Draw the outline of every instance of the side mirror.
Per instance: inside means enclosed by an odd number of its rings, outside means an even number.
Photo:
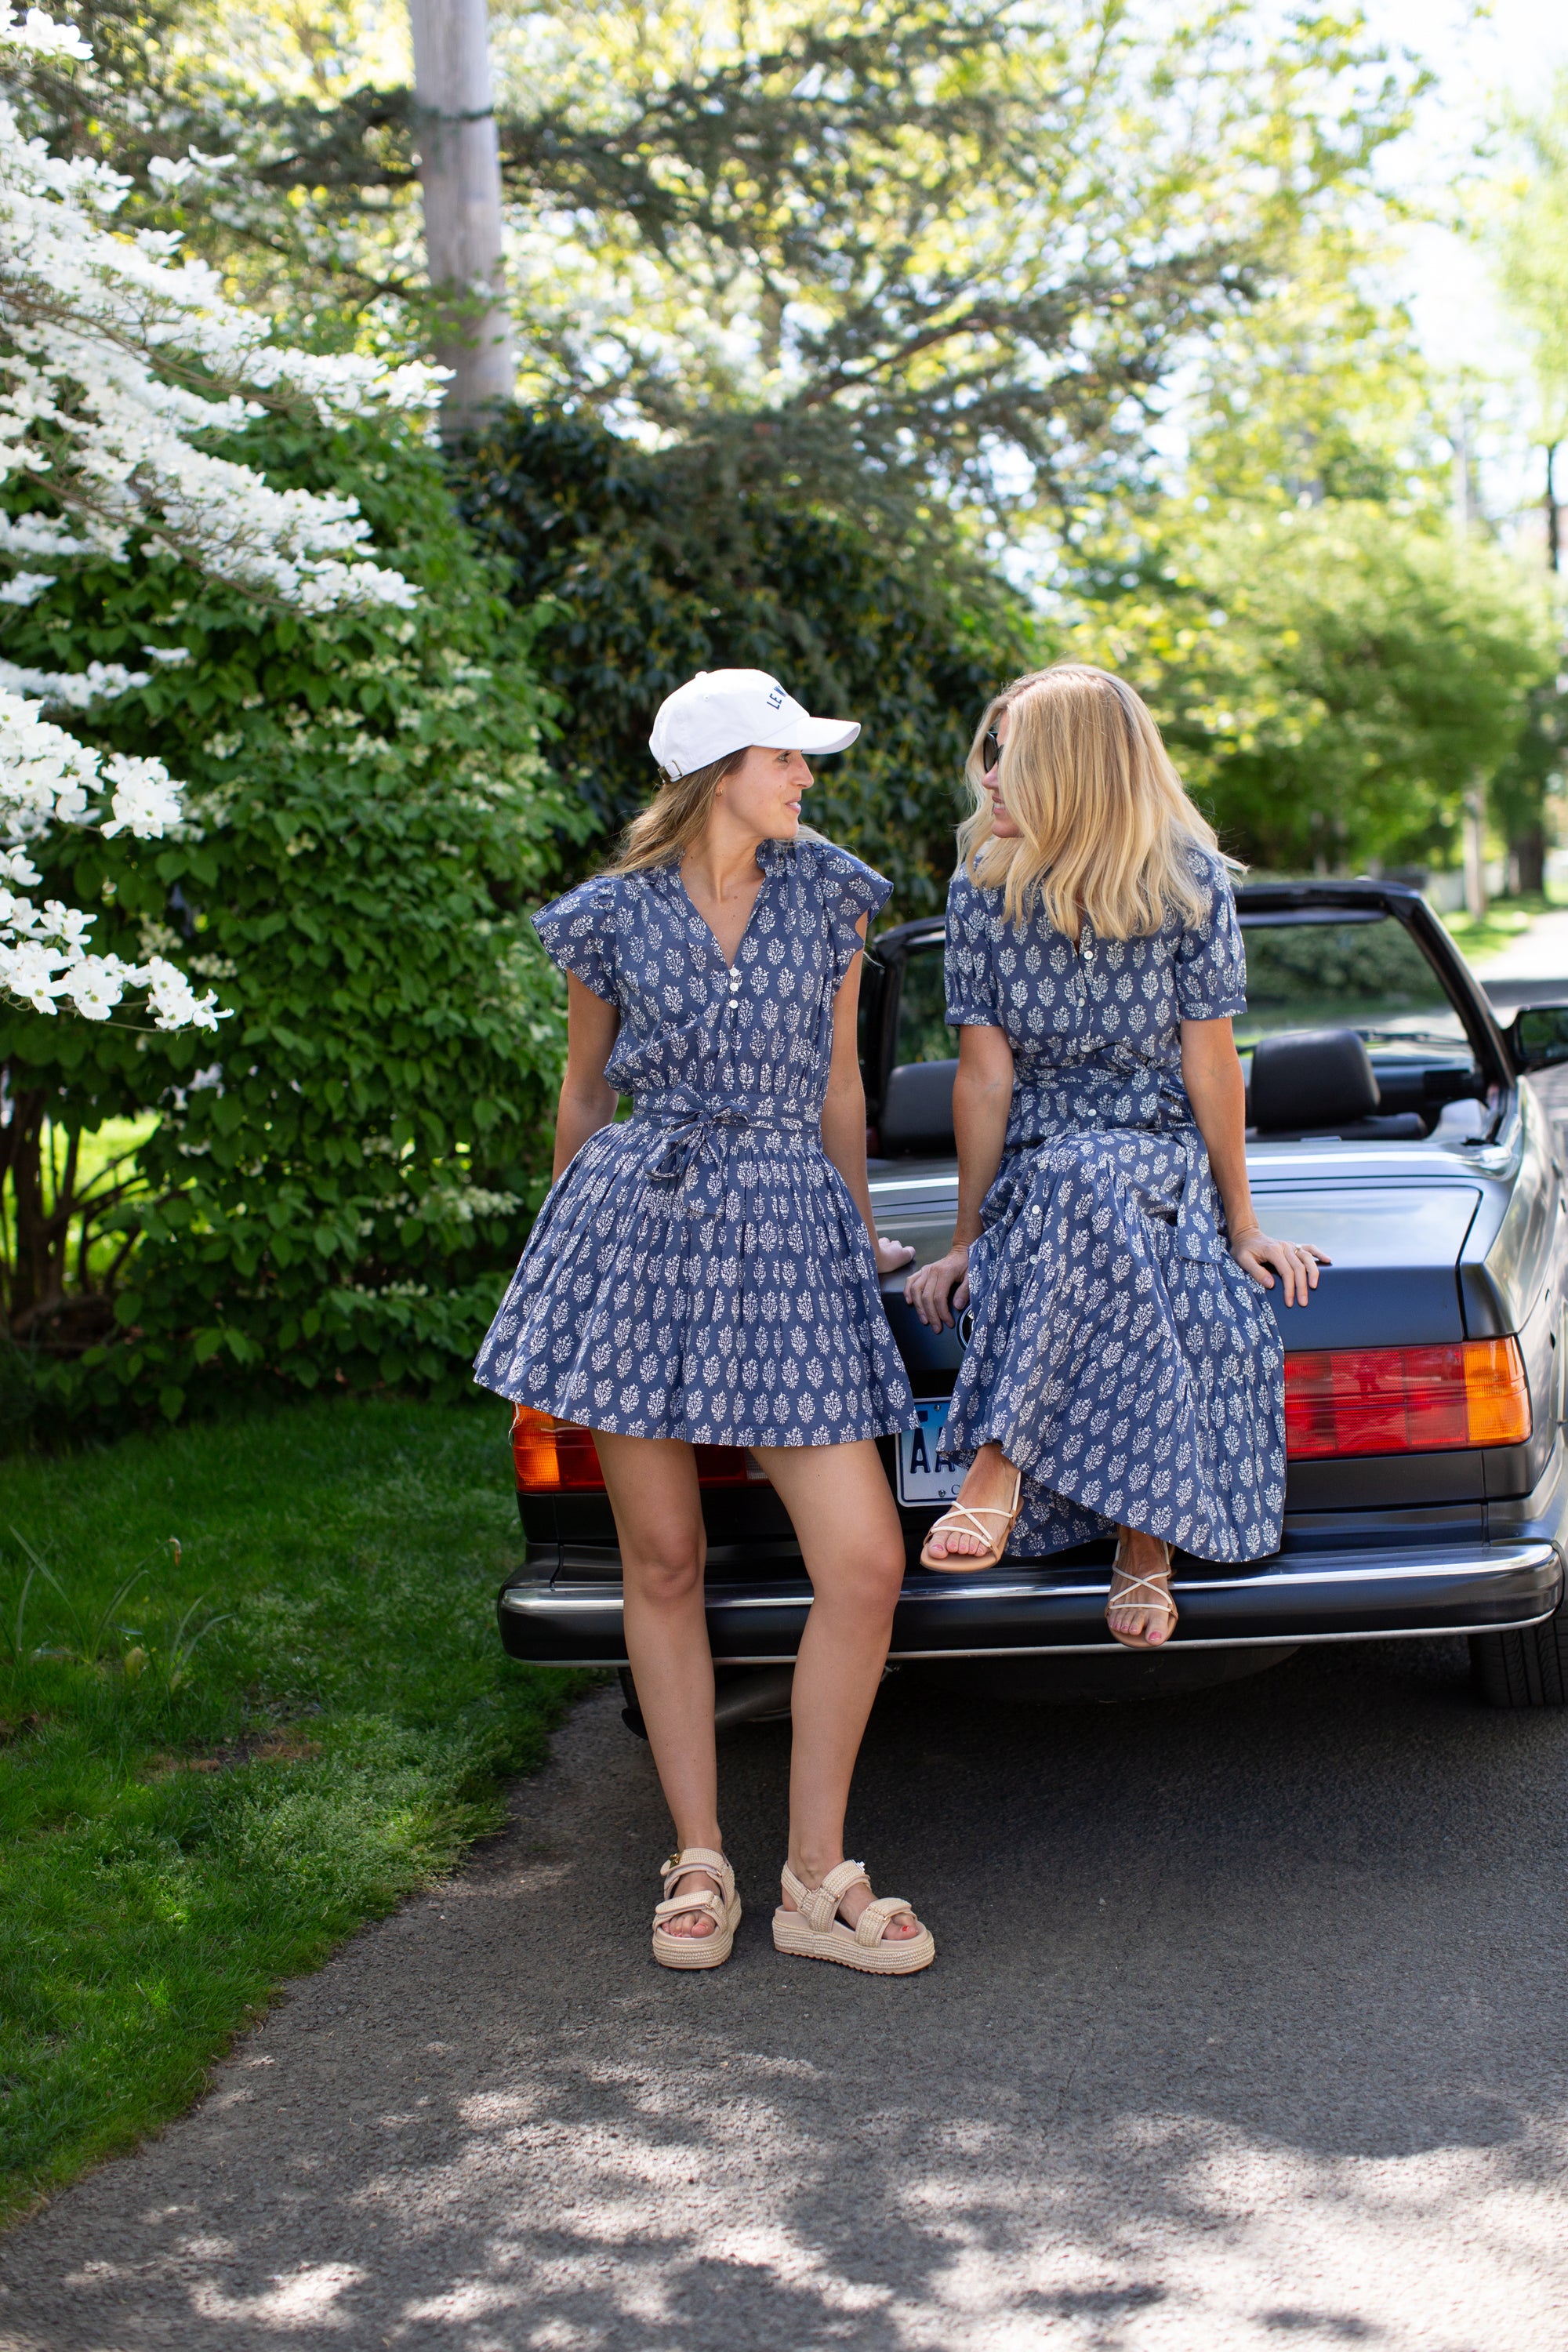
[[[1568,1063],[1568,1003],[1522,1006],[1507,1033],[1516,1066],[1525,1074]]]

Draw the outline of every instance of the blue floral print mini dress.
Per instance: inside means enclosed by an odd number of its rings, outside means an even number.
[[[677,866],[590,880],[540,912],[534,924],[551,959],[620,1012],[621,1026],[605,1076],[634,1102],[632,1117],[591,1136],[550,1192],[475,1366],[477,1381],[515,1401],[607,1433],[733,1445],[827,1446],[914,1426],[913,1402],[880,1299],[873,1246],[849,1191],[822,1148],[820,1123],[832,1052],[834,997],[862,946],[855,925],[887,901],[891,885],[847,853],[812,835],[758,847],[763,879],[732,968],[687,892]]]
[[[1208,1159],[1180,1073],[1180,1022],[1233,1016],[1245,1011],[1246,958],[1232,891],[1220,860],[1197,847],[1191,852],[1210,910],[1194,929],[1172,914],[1157,935],[1101,940],[1086,919],[1077,947],[1038,914],[1016,926],[1005,919],[1001,889],[983,887],[961,869],[949,888],[946,955],[948,1023],[1002,1029],[1015,1054],[1015,1082],[1003,1161],[982,1209],[983,1233],[969,1253],[973,1328],[944,1429],[943,1452],[961,1461],[992,1441],[1023,1471],[1025,1506],[1008,1550],[1036,1557],[1127,1525],[1214,1561],[1250,1560],[1273,1552],[1279,1541],[1285,1483],[1283,1351],[1267,1295],[1231,1257]]]

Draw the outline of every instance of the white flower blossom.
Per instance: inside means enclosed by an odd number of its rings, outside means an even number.
[[[127,829],[139,839],[159,838],[179,820],[183,810],[180,793],[161,760],[114,754],[104,764],[104,773],[112,789],[112,818],[100,828],[110,838]]]
[[[59,992],[68,997],[81,1014],[89,1019],[105,1020],[121,1001],[132,970],[113,958],[87,955],[70,965],[62,976]]]
[[[52,898],[37,908],[25,892],[38,883],[38,871],[20,847],[0,854],[0,990],[53,1016],[62,997],[85,1019],[106,1020],[130,989],[145,989],[156,1026],[167,1030],[193,1026],[215,1029],[220,1016],[213,991],[199,999],[177,967],[155,955],[143,966],[91,951],[89,937],[96,917]],[[97,811],[96,793],[107,786],[112,813],[100,827],[108,835],[128,830],[140,838],[160,838],[181,815],[181,794],[161,761],[113,753],[105,759],[41,717],[37,705],[0,689],[0,829],[16,842],[34,838],[57,824],[89,822]]]
[[[87,817],[99,768],[98,755],[59,728],[41,719],[37,706],[0,688],[0,826],[14,841],[37,836],[59,823],[79,823]]]
[[[89,47],[73,26],[52,21],[43,10],[34,7],[29,9],[24,24],[9,24],[4,29],[5,37],[11,45],[37,54],[89,61],[92,54]]]
[[[37,1012],[52,1015],[56,1010],[54,998],[63,984],[58,976],[66,967],[65,961],[36,943],[25,940],[9,945],[0,939],[0,987],[28,1003]]]
[[[153,957],[144,970],[144,983],[158,1028],[169,1031],[192,1025],[216,1031],[219,1015],[215,993],[211,992],[198,1001],[184,973],[161,958]]]
[[[55,584],[57,574],[20,572],[0,585],[0,603],[21,606],[29,605],[47,588]]]
[[[325,427],[372,411],[428,405],[445,372],[351,354],[311,355],[274,343],[268,320],[232,303],[214,269],[180,257],[178,237],[149,229],[129,236],[112,226],[130,182],[98,161],[56,157],[23,132],[14,109],[0,97],[0,477],[47,490],[54,511],[0,517],[0,607],[27,605],[56,578],[37,565],[125,560],[135,541],[255,594],[316,614],[366,604],[407,611],[418,593],[397,571],[374,561],[369,528],[353,498],[272,488],[254,468],[211,453],[212,436],[237,434],[270,400],[310,406]],[[104,1021],[130,991],[142,991],[159,1029],[215,1028],[222,1016],[212,991],[198,998],[186,975],[157,953],[136,965],[90,950],[92,916],[52,899],[40,911],[26,894],[40,879],[23,845],[64,824],[97,824],[105,835],[159,839],[182,817],[181,788],[158,760],[99,754],[40,715],[43,704],[73,710],[146,685],[152,673],[94,662],[79,672],[47,672],[0,662],[0,992],[52,1015],[63,999],[83,1018]],[[20,23],[0,9],[0,68],[7,49],[63,59],[91,57],[79,32],[34,7]],[[166,190],[234,161],[191,149],[184,159],[153,159],[150,174]],[[149,661],[170,666],[187,658],[184,647],[143,647]]]
[[[151,672],[133,672],[118,664],[90,663],[84,671],[70,673],[48,672],[16,665],[0,658],[0,689],[14,695],[35,698],[44,704],[82,709],[94,703],[147,685]]]
[[[392,369],[358,353],[310,354],[275,344],[267,320],[231,303],[210,266],[178,257],[178,239],[161,232],[118,235],[109,224],[130,183],[94,159],[59,159],[23,134],[13,108],[0,100],[0,476],[27,475],[47,483],[64,517],[18,520],[0,539],[0,553],[51,555],[100,551],[138,528],[153,533],[148,545],[176,554],[216,576],[316,612],[368,603],[406,606],[416,593],[396,571],[368,561],[369,529],[353,499],[272,488],[251,468],[193,445],[214,431],[237,432],[259,411],[258,394],[310,403],[325,425],[372,409],[428,404],[442,373],[414,363]],[[37,47],[37,34],[0,21],[0,46]],[[155,160],[153,174],[173,186],[199,164]]]
[[[39,937],[57,941],[69,950],[84,946],[86,934],[96,919],[81,910],[68,908],[58,899],[47,900],[36,922]]]

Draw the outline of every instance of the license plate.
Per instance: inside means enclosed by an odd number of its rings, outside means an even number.
[[[965,1474],[963,1465],[937,1464],[937,1450],[948,1413],[947,1399],[916,1402],[919,1427],[900,1433],[898,1465],[898,1494],[900,1504],[910,1506],[949,1503],[956,1497]]]

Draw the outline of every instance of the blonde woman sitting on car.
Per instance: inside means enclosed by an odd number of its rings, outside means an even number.
[[[953,1110],[960,1164],[959,1219],[950,1252],[909,1278],[906,1297],[934,1328],[971,1307],[973,1326],[945,1427],[943,1452],[970,1465],[957,1502],[931,1528],[922,1558],[927,1567],[958,1572],[1113,1533],[1118,1544],[1106,1613],[1110,1633],[1129,1648],[1158,1648],[1178,1622],[1170,1580],[1172,1549],[1226,1562],[1255,1559],[1278,1549],[1285,1487],[1283,1349],[1264,1293],[1279,1281],[1286,1305],[1306,1305],[1323,1254],[1265,1235],[1251,1205],[1244,1147],[1244,1085],[1231,1024],[1245,1008],[1245,958],[1233,896],[1209,826],[1186,795],[1145,705],[1125,681],[1088,666],[1064,665],[1015,682],[985,711],[967,765],[976,806],[963,830],[947,913],[947,1018],[961,1033]]]

